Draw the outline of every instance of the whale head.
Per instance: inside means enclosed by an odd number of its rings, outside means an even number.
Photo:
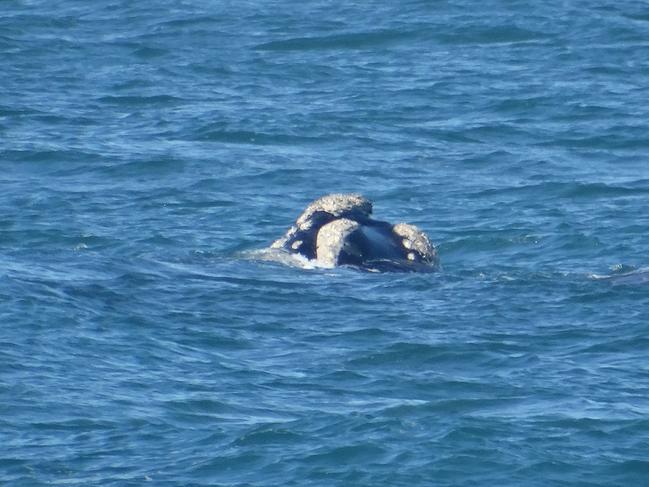
[[[430,271],[438,268],[439,262],[436,250],[424,232],[415,226],[407,223],[392,224],[370,218],[374,207],[368,199],[358,194],[330,194],[317,199],[306,208],[283,237],[275,241],[271,247],[302,255],[324,267],[333,267],[347,265],[367,270],[416,271]]]

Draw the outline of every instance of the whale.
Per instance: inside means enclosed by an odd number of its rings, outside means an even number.
[[[439,269],[439,260],[437,251],[426,234],[414,225],[406,223],[393,224],[372,218],[373,203],[360,194],[329,194],[321,197],[310,203],[284,235],[271,244],[271,248],[298,255],[315,262],[320,267],[329,268],[348,266],[368,271],[379,272],[391,271],[398,272],[431,272]]]

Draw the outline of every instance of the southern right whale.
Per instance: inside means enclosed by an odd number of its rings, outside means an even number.
[[[358,194],[329,194],[318,199],[309,204],[286,234],[272,244],[271,248],[284,250],[290,253],[299,254],[325,267],[348,265],[371,271],[418,271],[429,272],[439,268],[439,260],[436,250],[424,232],[415,226],[407,223],[392,224],[371,218],[372,204],[368,199]]]

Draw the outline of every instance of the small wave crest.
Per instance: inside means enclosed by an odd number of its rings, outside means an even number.
[[[320,265],[315,260],[311,260],[299,254],[292,254],[280,249],[268,248],[259,249],[244,251],[239,255],[244,259],[277,263],[296,268],[307,269],[311,269],[324,268]]]
[[[616,269],[617,272],[612,272],[614,273],[604,275],[592,274],[589,277],[594,280],[608,281],[615,285],[628,285],[649,284],[649,267],[645,267],[629,270],[625,267],[620,269]]]
[[[239,255],[245,259],[261,261],[274,262],[296,268],[312,270],[316,269],[331,270],[331,267],[322,264],[316,260],[309,259],[299,254],[293,254],[280,249],[266,248],[254,250],[244,251]],[[369,261],[363,266],[346,265],[342,266],[352,268],[366,272],[374,273],[391,272],[408,272],[431,273],[438,269],[427,264],[412,262],[404,262],[388,259],[377,259]]]

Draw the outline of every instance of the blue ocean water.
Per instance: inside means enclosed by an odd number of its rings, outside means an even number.
[[[97,2],[4,0],[0,6],[0,482],[8,486],[70,485],[125,486],[303,486],[644,485],[649,477],[649,239],[649,6],[642,1],[384,1],[347,2],[229,1]],[[350,269],[303,269],[255,259],[253,254],[282,234],[310,201],[329,192],[359,192],[374,200],[377,219],[410,222],[425,230],[437,246],[444,270],[433,274],[369,274]]]

